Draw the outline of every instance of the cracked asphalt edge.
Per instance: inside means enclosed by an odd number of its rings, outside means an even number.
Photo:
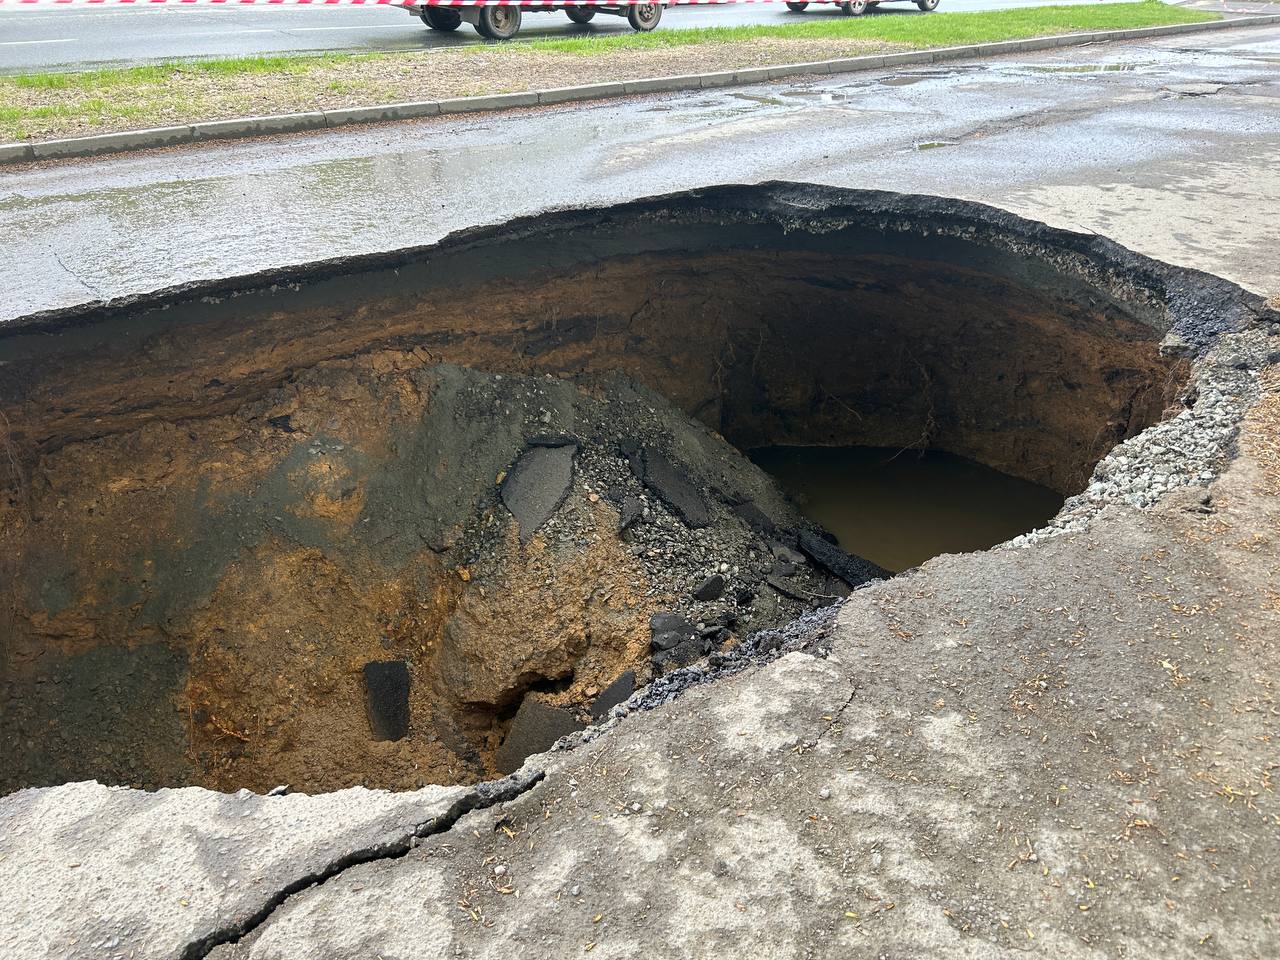
[[[272,915],[292,897],[300,892],[322,885],[353,867],[377,861],[402,858],[415,848],[421,839],[446,833],[467,813],[510,801],[531,790],[544,779],[544,770],[522,770],[501,779],[479,783],[456,800],[441,814],[418,825],[408,833],[375,845],[346,853],[321,869],[298,878],[283,886],[252,914],[217,928],[189,944],[181,954],[182,960],[204,960],[215,948],[239,942],[269,921]]]

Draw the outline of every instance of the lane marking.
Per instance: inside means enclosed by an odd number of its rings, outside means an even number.
[[[303,32],[336,31],[359,30],[379,30],[394,29],[398,30],[413,29],[414,24],[381,24],[376,25],[335,26],[315,27],[287,27],[283,26],[279,29],[292,33]]]
[[[65,38],[63,39],[49,39],[21,41],[0,41],[0,46],[30,45],[73,42],[77,42],[76,38]]]

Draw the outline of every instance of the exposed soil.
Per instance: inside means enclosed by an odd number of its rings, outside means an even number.
[[[23,560],[23,623],[7,646],[11,745],[24,735],[43,741],[6,772],[5,787],[88,776],[151,786],[174,782],[266,790],[281,782],[319,791],[365,782],[400,788],[489,777],[512,713],[527,693],[580,715],[625,670],[650,678],[650,615],[681,603],[703,621],[727,612],[732,623],[783,622],[805,607],[804,596],[831,598],[846,590],[803,562],[786,578],[794,597],[762,588],[773,559],[746,522],[721,503],[709,528],[691,532],[632,476],[616,437],[709,449],[697,462],[701,484],[716,462],[786,530],[803,523],[747,460],[657,397],[626,382],[504,377],[422,362],[412,353],[382,351],[297,374],[284,389],[229,416],[146,427],[126,434],[70,445],[41,461],[24,543],[6,538]],[[499,481],[528,443],[551,431],[583,436],[572,488],[551,520],[524,542],[515,520],[498,499]],[[361,668],[382,659],[409,663],[411,736],[392,742],[370,738]],[[128,695],[98,686],[104,670],[146,690],[145,711],[121,710],[105,737],[96,732],[102,695]],[[751,585],[745,601],[695,602],[687,593],[723,562],[736,590]],[[629,497],[646,511],[637,528],[620,536],[620,509]]]
[[[1179,405],[1189,349],[1255,306],[1205,295],[1212,282],[1120,253],[1099,241],[1050,232],[976,206],[836,192],[855,201],[836,209],[820,190],[771,188],[681,198],[457,238],[430,250],[21,321],[8,329],[0,385],[14,479],[0,508],[0,549],[10,573],[3,652],[6,719],[0,789],[93,777],[113,782],[323,790],[357,783],[401,787],[490,777],[519,706],[529,697],[583,723],[603,690],[630,670],[636,684],[843,595],[869,575],[814,535],[768,479],[730,443],[850,443],[947,449],[1067,493],[1080,493],[1102,454]],[[374,740],[361,675],[366,663],[393,660],[409,665],[409,736]],[[535,459],[551,472],[525,477]]]

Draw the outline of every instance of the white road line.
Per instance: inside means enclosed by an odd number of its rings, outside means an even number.
[[[75,38],[66,38],[64,39],[49,39],[21,41],[0,41],[0,46],[9,46],[26,45],[77,42]]]
[[[216,37],[251,34],[266,34],[277,33],[280,29],[268,29],[246,28],[241,29],[229,28],[224,30],[165,34],[163,39],[195,39],[207,37]],[[138,40],[138,35],[115,38],[121,40]]]
[[[399,23],[394,24],[312,27],[282,27],[281,29],[289,33],[329,31],[346,31],[350,30],[391,29],[403,30],[408,26],[412,28],[413,24]]]

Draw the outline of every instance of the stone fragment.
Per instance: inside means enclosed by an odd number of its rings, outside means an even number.
[[[607,686],[595,701],[590,709],[593,720],[600,720],[615,706],[624,702],[635,692],[635,672],[629,669]]]
[[[726,579],[721,574],[714,574],[703,581],[693,592],[693,597],[698,600],[706,602],[713,601],[722,596],[726,585]]]
[[[816,534],[809,531],[801,531],[798,537],[798,545],[801,551],[807,555],[817,564],[852,587],[856,587],[871,580],[891,578],[892,574],[883,568],[862,558],[847,553],[839,547]]]
[[[640,465],[634,456],[631,460],[633,473],[640,466],[639,478],[650,489],[691,528],[706,527],[711,521],[710,511],[702,495],[690,480],[684,470],[669,459],[665,454],[651,448],[643,448],[639,455]]]
[[[395,741],[403,738],[408,733],[409,717],[409,696],[410,677],[407,662],[400,660],[367,662],[363,669],[367,709],[374,740]]]
[[[804,555],[798,552],[790,546],[781,542],[771,541],[769,544],[770,551],[774,558],[780,562],[795,565],[802,565],[806,563]]]
[[[656,651],[665,651],[690,638],[696,636],[696,629],[691,622],[677,614],[668,612],[653,614],[650,621],[651,631],[651,648]]]
[[[633,496],[628,496],[623,499],[619,512],[619,533],[625,531],[634,525],[643,517],[644,505],[640,498]]]
[[[690,665],[711,650],[711,644],[708,639],[698,636],[694,636],[658,653],[653,656],[653,663],[656,669],[664,671]]]
[[[558,446],[533,446],[524,452],[503,479],[501,493],[502,501],[518,522],[521,542],[526,543],[551,516],[564,500],[572,484],[574,458],[577,449],[573,442]]]
[[[516,714],[506,737],[495,755],[495,763],[499,771],[505,774],[513,772],[519,768],[529,756],[546,751],[561,737],[583,729],[583,725],[567,711],[546,704],[530,696],[526,696]]]

